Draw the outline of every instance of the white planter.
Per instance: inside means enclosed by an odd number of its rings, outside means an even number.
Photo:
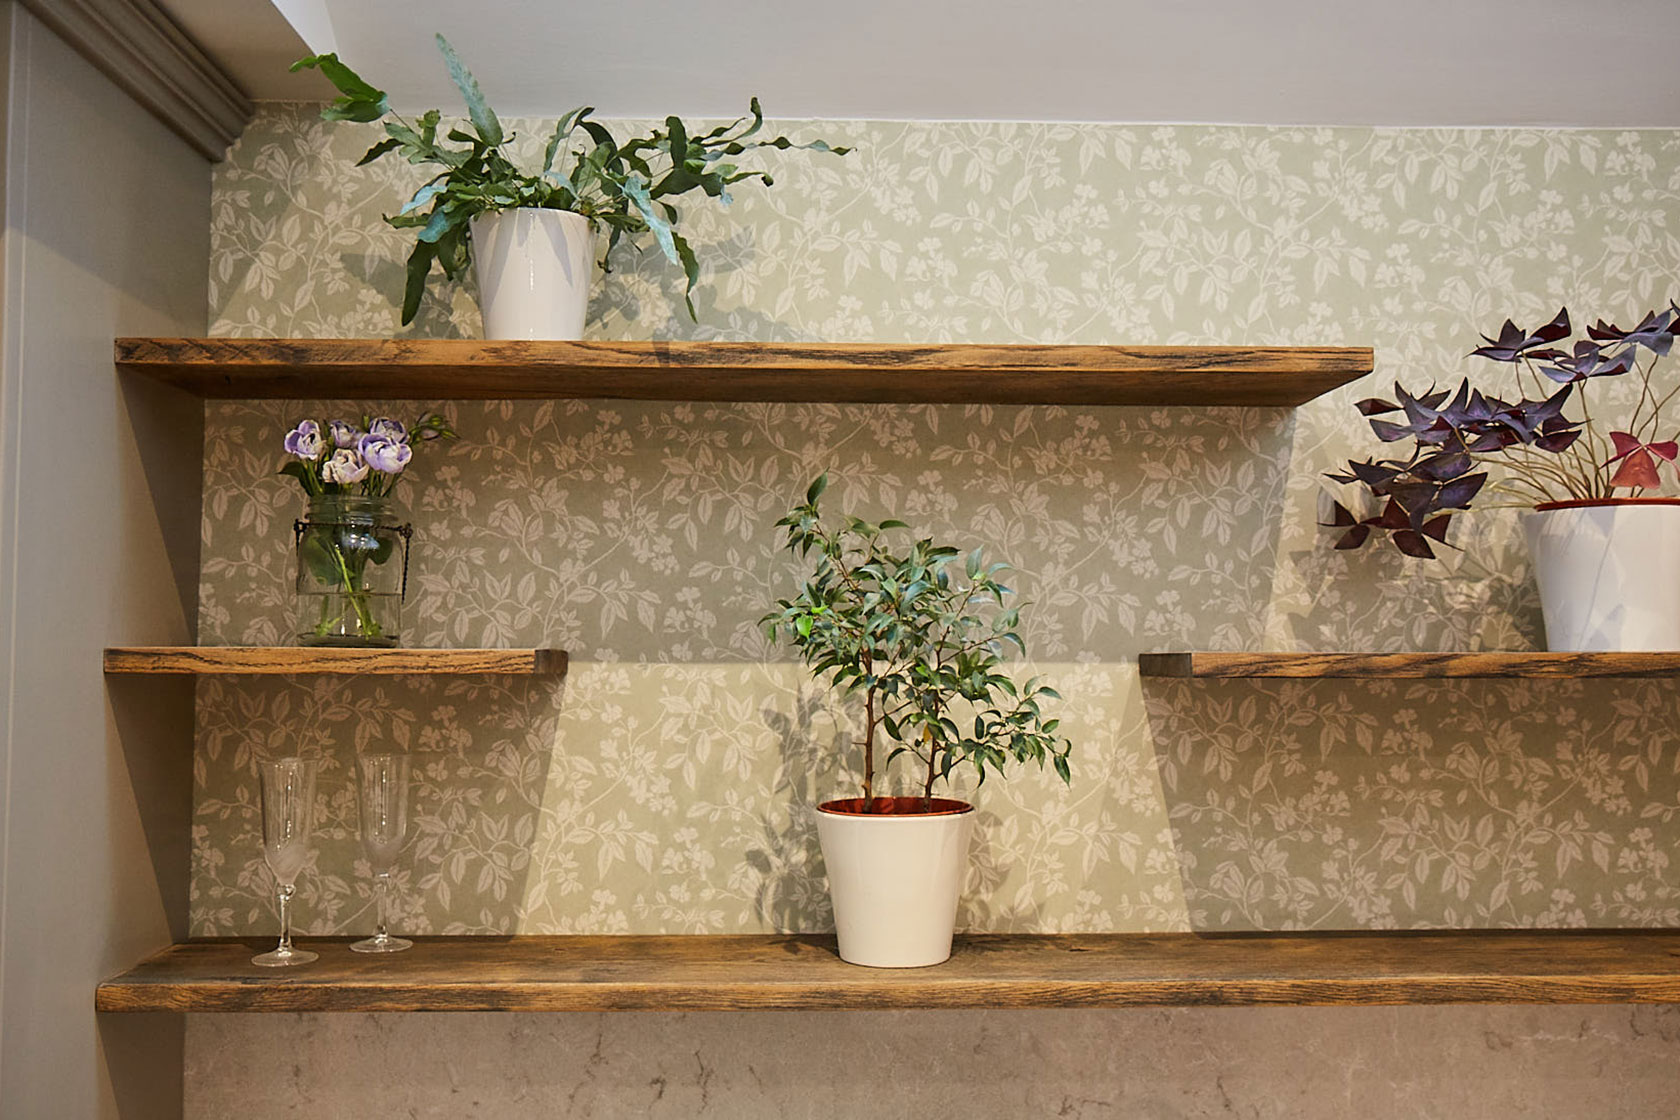
[[[1555,651],[1613,651],[1680,650],[1680,501],[1669,499],[1625,499],[1608,502],[1540,507],[1522,518],[1542,601],[1548,649]]]
[[[938,964],[950,956],[957,905],[966,868],[974,813],[970,804],[935,797],[933,806],[947,811],[930,814],[868,814],[837,812],[834,807],[861,800],[829,801],[818,807],[818,833],[828,873],[841,957],[850,963],[875,967],[906,968]],[[899,802],[921,803],[922,798],[899,798]]]
[[[526,208],[479,215],[470,221],[472,252],[486,339],[581,339],[595,270],[593,233],[586,218],[568,211]]]

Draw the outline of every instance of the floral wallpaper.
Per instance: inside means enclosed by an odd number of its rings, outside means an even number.
[[[202,935],[268,930],[275,924],[257,834],[255,759],[295,751],[323,758],[316,860],[300,880],[302,926],[315,933],[365,931],[373,917],[349,777],[357,750],[403,749],[416,755],[413,832],[399,875],[400,932],[702,932],[824,929],[829,919],[811,806],[844,789],[849,714],[758,632],[754,621],[799,577],[772,524],[817,472],[834,472],[830,503],[871,517],[894,511],[928,532],[986,546],[1016,566],[1034,664],[1061,691],[1076,762],[1071,788],[1036,772],[971,790],[982,814],[961,921],[967,928],[1025,930],[1680,924],[1675,877],[1680,748],[1666,682],[1175,682],[1139,680],[1135,654],[1156,649],[1462,649],[1534,647],[1542,635],[1513,511],[1492,511],[1461,524],[1465,554],[1431,567],[1382,552],[1334,553],[1314,525],[1322,471],[1371,445],[1350,402],[1395,378],[1456,380],[1477,332],[1555,312],[1625,318],[1680,293],[1680,133],[782,122],[789,134],[857,146],[848,157],[769,153],[777,184],[685,219],[702,259],[697,325],[681,310],[680,277],[657,252],[625,253],[598,286],[591,328],[599,337],[1374,345],[1377,376],[1296,410],[441,401],[463,438],[425,448],[401,491],[417,528],[408,628],[412,645],[559,645],[574,659],[566,678],[207,679],[199,684],[192,928]],[[211,271],[214,333],[316,337],[396,335],[405,241],[380,222],[419,182],[406,164],[353,165],[374,135],[366,126],[321,124],[309,106],[267,106],[216,173]],[[296,493],[277,470],[282,435],[299,416],[415,411],[419,402],[214,402],[208,405],[201,642],[288,642]],[[473,336],[479,327],[470,289],[437,287],[411,333]]]

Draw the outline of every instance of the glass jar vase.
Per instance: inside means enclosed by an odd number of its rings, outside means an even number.
[[[312,496],[305,518],[295,522],[297,564],[296,587],[298,641],[305,646],[390,647],[400,645],[402,605],[405,600],[411,525],[404,521],[391,498],[339,494]]]

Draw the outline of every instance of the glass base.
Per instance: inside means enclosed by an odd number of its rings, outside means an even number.
[[[305,632],[298,635],[298,644],[305,647],[326,648],[397,648],[400,644],[400,638],[391,634],[378,637],[364,637],[352,635],[333,634],[323,635],[312,632]]]
[[[319,953],[293,947],[288,949],[277,948],[271,951],[257,955],[252,958],[252,964],[268,967],[282,967],[305,964],[318,960]]]
[[[386,935],[382,936],[375,936],[353,943],[349,947],[352,951],[362,953],[381,953],[403,951],[412,947],[413,942],[407,939]]]

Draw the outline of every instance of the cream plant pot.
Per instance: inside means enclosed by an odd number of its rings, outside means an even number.
[[[595,270],[593,233],[586,217],[554,209],[524,208],[479,215],[470,221],[472,256],[477,282],[486,339],[545,339],[576,340],[582,337]]]
[[[1541,506],[1521,518],[1541,596],[1548,650],[1557,651],[1639,651],[1680,649],[1680,500],[1659,498],[1555,503]]]
[[[876,798],[901,804],[900,812],[862,814],[860,798],[826,802],[818,806],[817,821],[819,838],[829,879],[841,958],[853,964],[889,968],[923,967],[940,963],[950,956],[956,911],[967,863],[974,812],[972,805],[951,799],[933,798],[934,813],[902,811],[924,805],[921,797]]]

